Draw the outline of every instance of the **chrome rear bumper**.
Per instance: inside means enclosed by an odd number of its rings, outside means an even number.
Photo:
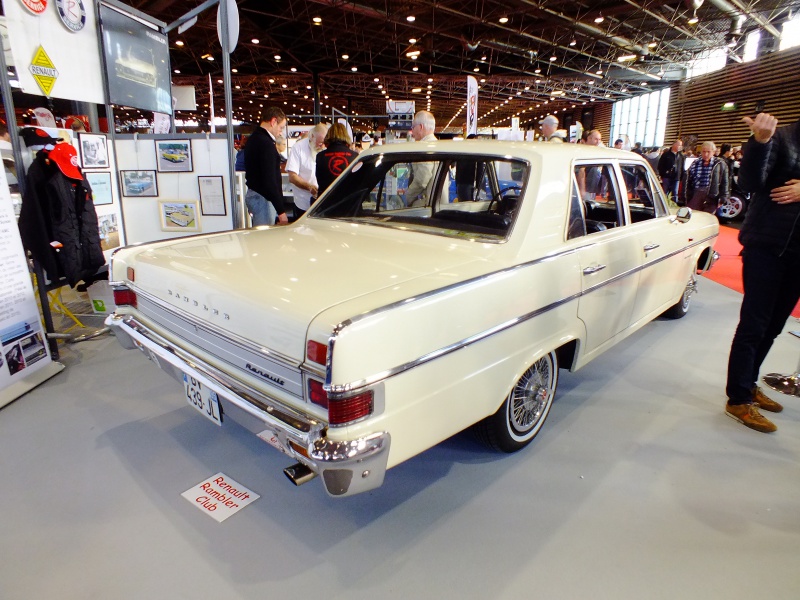
[[[160,368],[181,383],[184,373],[196,379],[218,394],[224,412],[226,405],[232,405],[262,423],[279,445],[278,449],[309,467],[313,472],[321,476],[327,493],[333,496],[350,496],[382,486],[388,460],[390,437],[387,432],[376,433],[363,438],[345,441],[333,441],[326,438],[326,424],[275,399],[233,377],[171,342],[150,329],[134,316],[111,314],[105,322],[125,349],[139,349]]]

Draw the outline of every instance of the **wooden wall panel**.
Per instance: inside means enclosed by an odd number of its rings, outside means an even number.
[[[695,136],[698,141],[713,141],[718,145],[726,142],[737,145],[749,138],[749,130],[741,119],[745,116],[752,116],[757,113],[757,103],[763,102],[763,110],[777,117],[782,124],[788,124],[800,118],[800,47],[765,55],[752,62],[728,65],[722,70],[673,85],[670,96],[669,111],[664,145],[669,145],[676,137]],[[722,107],[725,102],[736,102],[736,110],[723,111]]]

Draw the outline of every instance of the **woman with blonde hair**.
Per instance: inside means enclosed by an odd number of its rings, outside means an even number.
[[[358,154],[351,149],[352,140],[345,126],[341,123],[335,123],[329,129],[324,140],[326,149],[318,153],[316,157],[316,174],[319,196],[346,168]]]

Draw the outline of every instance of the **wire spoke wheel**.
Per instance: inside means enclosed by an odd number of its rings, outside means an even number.
[[[474,429],[477,438],[483,443],[497,450],[508,452],[514,452],[526,446],[536,435],[545,421],[552,404],[558,382],[558,364],[555,352],[551,352],[539,359],[523,373],[497,412],[476,425]]]

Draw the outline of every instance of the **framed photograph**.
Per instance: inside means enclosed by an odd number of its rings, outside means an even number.
[[[227,210],[225,200],[223,180],[223,176],[198,176],[198,180],[200,200],[201,214],[205,216],[223,216],[227,215]]]
[[[121,170],[120,173],[122,195],[128,197],[158,197],[157,177],[156,171],[148,170]]]
[[[110,164],[109,159],[106,138],[105,134],[98,134],[81,132],[78,136],[82,169],[96,169],[109,168]]]
[[[86,172],[85,176],[92,190],[93,201],[94,205],[105,205],[113,203],[113,199],[111,187],[111,173],[107,172]]]
[[[191,140],[155,140],[158,172],[193,172],[192,160]]]
[[[198,217],[198,201],[159,200],[158,203],[161,227],[162,231],[179,232],[200,232],[200,227]]]

